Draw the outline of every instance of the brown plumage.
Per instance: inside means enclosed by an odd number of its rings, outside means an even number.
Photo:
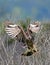
[[[19,33],[23,33],[22,34],[26,40],[26,43],[27,47],[28,47],[26,52],[21,55],[27,56],[31,55],[35,52],[37,52],[37,50],[36,46],[33,41],[35,40],[32,40],[32,36],[30,34],[30,30],[33,34],[33,32],[37,33],[39,30],[40,29],[39,24],[38,22],[33,24],[31,24],[27,27],[27,31],[25,32],[22,26],[17,25],[10,22],[6,22],[6,25],[5,30],[8,35],[13,38],[17,37],[19,34]],[[27,32],[27,33],[26,34],[26,32]],[[29,51],[28,52],[28,50],[29,50]]]

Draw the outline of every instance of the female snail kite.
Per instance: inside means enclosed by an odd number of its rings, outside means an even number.
[[[5,29],[6,32],[10,37],[14,38],[17,37],[21,32],[24,37],[26,41],[27,49],[26,52],[22,53],[23,56],[29,56],[37,52],[37,49],[36,46],[33,41],[35,41],[32,39],[31,33],[37,33],[40,30],[40,22],[33,22],[33,23],[31,23],[28,25],[28,27],[27,27],[27,31],[25,32],[25,31],[22,26],[16,24],[10,24],[6,26]],[[27,33],[26,33],[27,32]]]

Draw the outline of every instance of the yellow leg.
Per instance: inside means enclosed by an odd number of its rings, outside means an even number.
[[[38,51],[35,44],[34,46],[33,44],[33,48],[31,47],[30,46],[28,50],[28,47],[27,50],[21,55],[26,56],[31,56],[31,55],[36,53]]]
[[[34,53],[30,50],[32,49],[28,49],[21,55],[25,56],[29,56],[33,54]]]

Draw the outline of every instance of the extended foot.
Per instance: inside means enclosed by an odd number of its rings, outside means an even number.
[[[31,56],[33,53],[34,52],[28,51],[27,53],[23,53],[22,56]]]
[[[27,49],[27,51],[23,53],[22,52],[22,56],[30,56],[34,53],[29,49]]]

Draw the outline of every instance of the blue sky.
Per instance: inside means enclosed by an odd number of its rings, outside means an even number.
[[[50,0],[0,0],[0,17],[1,21],[3,19],[10,19],[15,21],[17,19],[24,19],[28,17],[32,18],[34,20],[41,20],[45,19],[46,21],[46,19],[50,20]]]

